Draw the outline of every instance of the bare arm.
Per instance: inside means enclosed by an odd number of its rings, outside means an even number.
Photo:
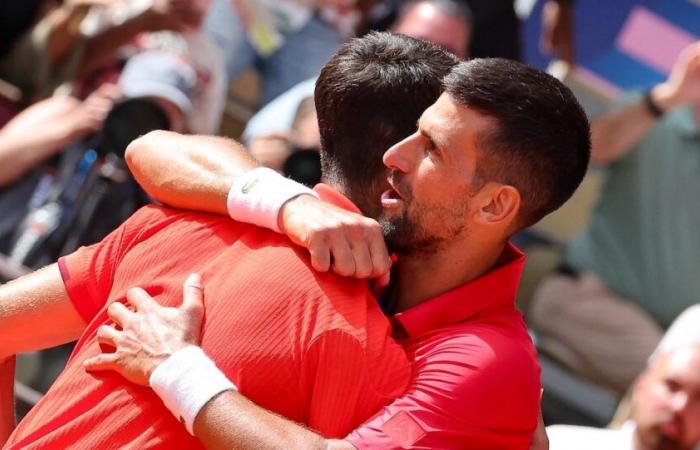
[[[160,201],[174,207],[212,212],[226,215],[226,197],[231,186],[237,177],[259,165],[240,144],[232,140],[209,136],[190,136],[164,131],[153,131],[132,142],[126,150],[126,160],[136,179],[148,194]]]
[[[606,164],[612,163],[622,157],[629,151],[642,139],[655,123],[656,119],[643,102],[639,101],[633,104],[601,116],[593,120],[591,124],[592,150],[592,160],[597,163]],[[665,113],[685,104],[700,104],[700,42],[688,46],[680,55],[667,81],[656,86],[651,91],[651,98]]]
[[[326,439],[301,425],[274,414],[256,405],[237,392],[227,391],[218,396],[207,404],[197,416],[194,423],[194,432],[208,450],[221,450],[234,448],[243,450],[264,449],[276,449],[280,448],[306,450],[352,450],[356,447],[345,441],[330,439]]]
[[[0,287],[0,360],[18,353],[51,347],[75,340],[86,326],[82,318],[75,309],[66,292],[57,264],[53,264],[35,272],[12,281]]]
[[[69,144],[99,129],[114,101],[119,95],[118,89],[112,85],[104,85],[82,102],[72,97],[53,97],[42,101],[24,110],[0,130],[0,186],[6,185],[16,180],[34,167],[63,149]]]
[[[65,290],[57,265],[54,264],[1,286],[0,287],[0,447],[5,442],[14,427],[15,422],[14,405],[14,378],[15,354],[22,352],[50,347],[75,340],[84,329],[85,324],[73,306]]]

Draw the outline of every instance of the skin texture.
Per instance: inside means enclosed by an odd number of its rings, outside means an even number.
[[[690,450],[700,442],[700,345],[683,347],[660,356],[649,369],[643,373],[634,388],[633,407],[633,418],[637,426],[635,438],[640,449],[649,450]]]
[[[593,162],[604,165],[612,163],[622,157],[636,145],[648,132],[654,125],[657,119],[651,114],[642,101],[601,116],[593,120],[591,124],[591,133],[592,143],[591,156]],[[696,119],[700,124],[700,41],[686,47],[677,60],[668,79],[652,89],[651,94],[654,101],[663,111],[669,112],[683,105],[690,105],[694,108]]]
[[[45,160],[62,150],[69,144],[99,130],[105,118],[115,102],[121,95],[117,87],[110,84],[102,86],[82,102],[74,97],[52,97],[37,103],[24,110],[16,116],[0,130],[0,187],[8,185]],[[41,129],[43,133],[36,133],[36,129]]]
[[[445,12],[439,8],[427,2],[420,2],[409,8],[393,27],[392,31],[428,41],[434,43],[451,52],[460,58],[465,59],[469,56],[468,51],[471,32],[471,27],[468,23]]]
[[[390,183],[401,198],[393,204],[385,207],[380,222],[385,229],[396,229],[388,235],[388,245],[402,252],[397,268],[398,281],[396,310],[401,311],[445,291],[469,282],[490,269],[500,255],[514,224],[520,204],[520,195],[513,187],[493,182],[481,183],[477,174],[477,166],[480,153],[478,142],[480,136],[493,125],[492,120],[455,102],[448,94],[443,94],[420,118],[417,132],[391,148],[384,154],[384,163],[391,170]],[[418,248],[410,250],[401,236],[412,235],[408,239],[419,243]]]
[[[86,325],[73,306],[65,290],[57,265],[53,264],[45,268],[3,285],[0,289],[0,447],[5,442],[14,426],[14,354],[51,347],[75,340],[80,336]]]

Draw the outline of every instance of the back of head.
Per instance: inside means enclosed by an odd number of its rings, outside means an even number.
[[[324,179],[342,188],[367,215],[376,216],[380,210],[379,194],[386,171],[382,163],[382,155],[389,147],[415,131],[416,123],[422,112],[438,98],[442,90],[442,79],[458,62],[457,58],[436,46],[427,42],[401,35],[375,32],[353,40],[344,45],[323,69],[316,84],[315,99],[321,138],[321,157]]]
[[[521,205],[516,224],[518,229],[532,225],[547,214],[559,208],[574,192],[584,177],[590,159],[590,131],[587,117],[571,91],[554,77],[518,62],[497,58],[487,58],[461,63],[445,79],[445,90],[450,96],[463,105],[494,119],[496,125],[479,138],[478,175],[482,181],[494,181],[515,187],[521,195]]]

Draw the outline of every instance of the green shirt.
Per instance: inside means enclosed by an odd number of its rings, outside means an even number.
[[[685,107],[669,113],[628,153],[618,161],[605,169],[601,193],[586,229],[569,244],[566,254],[567,264],[580,271],[592,271],[600,277],[614,293],[635,302],[665,327],[688,306],[700,302],[700,131],[691,108]]]

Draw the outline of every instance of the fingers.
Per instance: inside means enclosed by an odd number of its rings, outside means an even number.
[[[119,356],[115,353],[104,353],[88,359],[83,362],[83,365],[87,371],[97,371],[116,370],[119,368],[117,364]]]
[[[332,237],[331,249],[332,257],[332,266],[335,273],[344,276],[354,276],[356,267],[355,266],[355,259],[348,239],[343,235],[336,235]]]
[[[326,272],[330,270],[331,266],[331,252],[329,247],[326,242],[320,241],[312,241],[309,246],[312,267],[319,272]]]
[[[120,332],[114,328],[110,326],[106,325],[102,325],[97,329],[96,336],[97,341],[101,344],[104,344],[116,348],[119,337]]]
[[[127,291],[126,299],[127,303],[133,306],[138,311],[147,311],[153,308],[157,304],[155,300],[144,290],[140,288],[136,287],[137,288],[132,288]]]
[[[126,306],[119,302],[115,301],[109,305],[107,311],[108,317],[112,320],[117,324],[123,328],[124,323],[129,320],[129,319],[134,313],[128,310]]]
[[[184,283],[183,290],[183,299],[182,308],[188,312],[201,314],[204,310],[203,297],[203,290],[201,280],[201,278],[198,274],[194,273],[188,276]]]
[[[375,222],[375,226],[370,229],[367,233],[368,244],[372,260],[372,271],[370,275],[371,278],[385,278],[387,285],[388,283],[388,277],[391,267],[391,260],[383,235],[381,228],[378,223]]]

